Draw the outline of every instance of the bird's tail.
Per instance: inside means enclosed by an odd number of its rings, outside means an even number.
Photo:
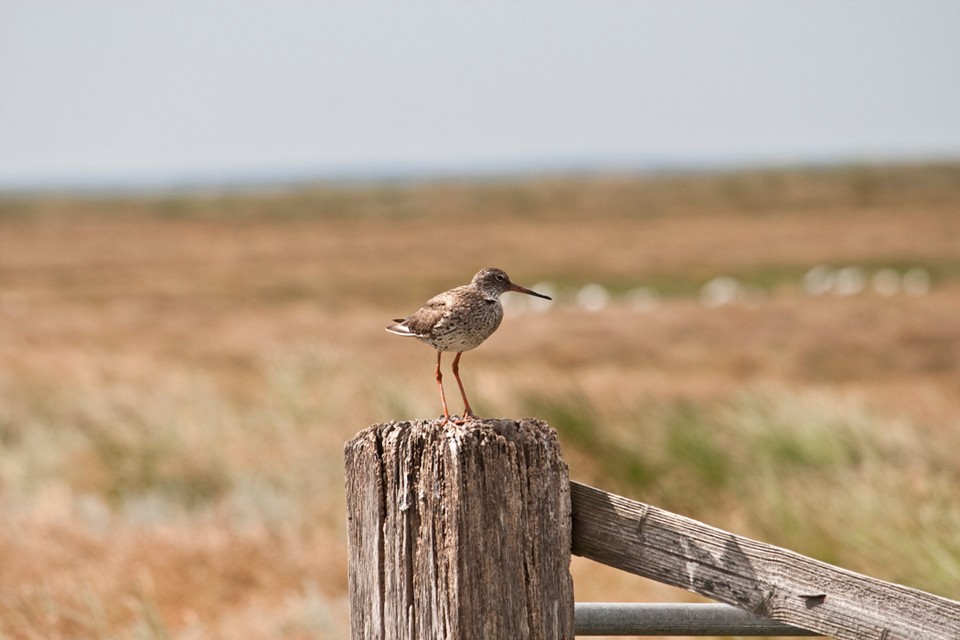
[[[395,324],[385,327],[386,331],[397,335],[409,337],[415,337],[418,335],[410,330],[405,324],[405,319],[394,319]]]

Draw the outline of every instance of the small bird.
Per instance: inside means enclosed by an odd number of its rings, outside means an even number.
[[[406,318],[393,320],[396,324],[386,327],[387,331],[401,336],[414,337],[431,346],[437,350],[436,380],[440,393],[445,422],[451,420],[444,394],[440,365],[443,351],[456,352],[452,367],[464,404],[464,419],[475,416],[468,402],[459,374],[459,361],[463,352],[476,348],[497,329],[503,319],[503,308],[499,299],[500,295],[509,291],[519,292],[549,300],[550,297],[513,283],[503,270],[495,268],[486,268],[476,274],[469,285],[460,286],[439,294],[427,301],[422,308]]]

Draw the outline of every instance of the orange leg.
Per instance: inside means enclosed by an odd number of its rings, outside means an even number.
[[[465,419],[467,416],[476,417],[470,406],[463,387],[459,374],[459,362],[462,352],[458,352],[453,361],[452,368],[455,377],[458,384],[465,408],[464,413]]]
[[[442,382],[442,375],[440,367],[442,352],[438,351],[436,370],[436,380],[440,393],[444,416],[444,422],[449,421],[450,417],[447,406]]]

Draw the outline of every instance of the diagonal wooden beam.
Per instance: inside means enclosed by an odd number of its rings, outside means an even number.
[[[783,623],[842,640],[958,640],[960,636],[960,602],[848,571],[788,550],[742,537],[658,508],[571,481],[573,553],[622,570],[685,589]]]

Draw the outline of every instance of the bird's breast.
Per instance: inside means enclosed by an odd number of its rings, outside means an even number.
[[[477,299],[470,304],[456,306],[448,310],[434,327],[429,337],[423,340],[441,351],[466,351],[477,347],[497,329],[503,318],[503,309],[498,300]]]

